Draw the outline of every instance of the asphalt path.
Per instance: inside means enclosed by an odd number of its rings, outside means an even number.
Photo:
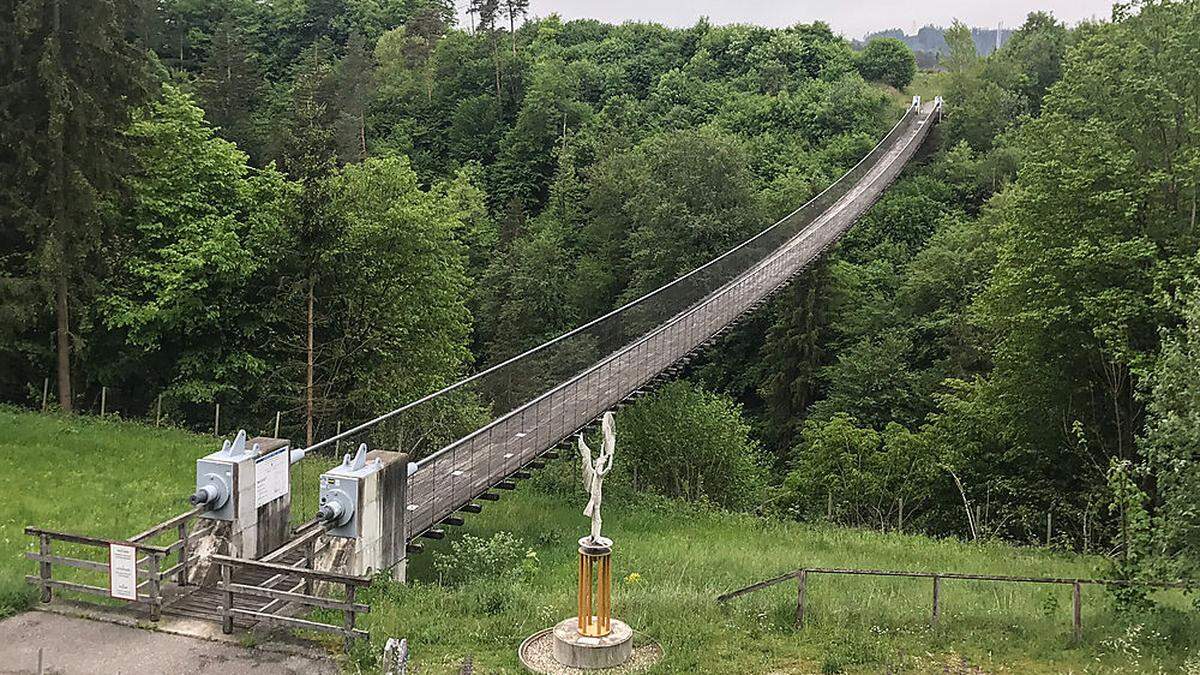
[[[210,640],[40,611],[30,611],[0,621],[0,674],[37,675],[40,648],[43,675],[140,675],[154,673],[210,675],[232,675],[244,673],[259,675],[339,674],[338,666],[318,653],[304,654],[249,648],[233,642]]]

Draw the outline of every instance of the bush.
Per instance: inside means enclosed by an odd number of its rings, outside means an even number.
[[[435,552],[433,564],[445,584],[460,584],[472,580],[506,577],[529,576],[536,571],[536,553],[527,547],[521,539],[508,532],[500,532],[487,539],[466,534],[462,538],[451,543],[449,553]]]
[[[809,420],[804,426],[801,443],[793,452],[793,462],[796,468],[785,478],[780,506],[802,520],[824,517],[831,499],[834,520],[849,525],[877,527],[887,529],[920,516],[930,497],[932,481],[937,477],[937,461],[928,439],[920,434],[915,434],[895,423],[889,423],[882,432],[859,426],[855,418],[840,412],[828,420]]]
[[[859,71],[864,79],[888,84],[898,89],[903,89],[911,83],[916,73],[916,61],[911,49],[903,42],[895,38],[877,38],[870,41],[863,52],[858,56],[857,63]]]
[[[707,500],[730,509],[746,509],[759,505],[764,489],[764,470],[760,464],[760,447],[750,436],[750,428],[737,404],[727,397],[704,391],[686,382],[675,382],[620,413],[617,419],[617,460],[615,464],[637,490],[647,490],[666,496],[698,501]]]

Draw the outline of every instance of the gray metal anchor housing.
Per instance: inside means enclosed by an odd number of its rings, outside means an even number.
[[[235,507],[233,498],[235,466],[240,462],[257,455],[258,449],[257,444],[247,449],[246,431],[241,430],[233,441],[225,440],[221,450],[196,461],[196,490],[189,498],[189,502],[194,505],[207,504],[208,508],[201,516],[212,520],[232,521],[235,517]]]
[[[361,536],[361,488],[364,478],[380,470],[383,466],[379,458],[370,462],[366,461],[367,445],[363,442],[354,455],[345,454],[343,463],[321,475],[319,488],[320,493],[317,517],[328,526],[327,534],[347,538],[357,538]]]

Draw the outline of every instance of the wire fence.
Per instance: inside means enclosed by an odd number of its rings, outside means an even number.
[[[795,579],[798,583],[796,596],[795,623],[798,628],[804,627],[807,605],[808,577],[818,575],[826,575],[860,577],[930,579],[932,583],[931,623],[936,626],[939,622],[942,614],[942,581],[947,580],[1054,585],[1072,585],[1072,623],[1074,640],[1080,641],[1083,635],[1082,612],[1082,587],[1086,585],[1133,588],[1191,590],[1200,586],[1195,580],[1174,580],[1108,579],[1044,577],[913,571],[811,567],[796,570],[717,596],[717,603],[723,603]]]
[[[243,428],[253,435],[294,439],[303,439],[305,432],[304,411],[293,408],[266,414],[256,413],[247,414],[237,402],[230,404],[220,400],[198,401],[167,393],[153,394],[118,386],[92,386],[85,389],[77,388],[72,397],[72,413],[110,419],[135,420],[158,427],[175,427],[219,437],[230,435]],[[60,410],[54,378],[47,377],[40,383],[27,385],[30,390],[38,389],[37,397],[14,404],[43,412]],[[333,434],[341,433],[342,422],[327,418],[316,419],[318,433],[327,430]]]

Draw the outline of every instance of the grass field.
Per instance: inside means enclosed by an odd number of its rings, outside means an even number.
[[[664,645],[668,656],[661,672],[761,673],[863,672],[958,672],[963,663],[992,672],[1181,672],[1190,654],[1194,673],[1200,664],[1200,622],[1180,597],[1163,598],[1170,608],[1142,616],[1118,616],[1104,590],[1085,587],[1083,600],[1084,642],[1072,646],[1070,587],[943,581],[941,627],[929,628],[931,582],[923,580],[816,576],[808,584],[808,623],[802,631],[792,627],[796,587],[789,583],[718,606],[713,599],[723,592],[806,565],[1074,577],[1101,575],[1099,559],[994,544],[970,545],[954,541],[774,522],[643,499],[633,508],[614,501],[605,512],[606,531],[614,540],[615,613]],[[390,586],[368,622],[377,643],[389,636],[408,637],[415,657],[436,672],[454,672],[467,653],[484,672],[520,672],[512,650],[524,637],[574,613],[575,539],[585,532],[587,521],[579,512],[581,502],[539,493],[535,487],[489,507],[464,529],[483,538],[501,531],[513,532],[537,553],[537,571],[529,580],[489,580],[457,587],[438,586],[429,549],[412,565],[417,582],[407,587]],[[449,539],[432,548],[447,551]]]
[[[795,586],[787,584],[719,606],[717,594],[802,566],[840,566],[1076,577],[1103,574],[1100,559],[1055,552],[766,521],[643,497],[623,501],[615,495],[606,501],[605,528],[615,541],[615,614],[662,643],[668,656],[656,672],[767,673],[850,672],[1062,672],[1135,672],[1200,673],[1200,621],[1181,596],[1165,596],[1162,609],[1140,615],[1117,614],[1103,590],[1086,588],[1083,602],[1084,642],[1071,645],[1070,588],[944,581],[941,628],[929,628],[930,586],[929,581],[816,577],[809,582],[809,624],[800,632],[792,626]],[[372,643],[347,667],[366,670],[387,637],[407,637],[420,672],[455,672],[469,655],[477,672],[520,672],[514,649],[524,637],[573,613],[575,539],[586,531],[581,498],[560,495],[571,469],[560,464],[495,504],[412,561],[410,586],[379,582],[370,593],[373,610],[366,620]],[[0,408],[0,468],[11,482],[0,523],[0,612],[25,608],[33,597],[21,579],[34,568],[21,555],[31,545],[21,531],[26,523],[103,536],[124,536],[177,512],[192,480],[194,458],[214,447],[214,439],[122,422],[42,416]],[[447,552],[463,531],[484,538],[508,531],[521,540],[523,574],[496,574],[461,585],[442,585],[432,562],[437,552]]]
[[[0,406],[0,473],[7,481],[0,518],[0,616],[30,604],[36,594],[22,581],[25,574],[35,573],[34,565],[23,558],[23,552],[34,548],[32,539],[23,534],[23,527],[30,525],[88,535],[117,538],[127,537],[184,509],[181,495],[187,495],[194,481],[194,459],[214,445],[214,440],[171,429],[161,429],[113,420],[35,415]]]
[[[901,109],[907,107],[911,102],[913,96],[918,95],[926,102],[930,102],[937,96],[946,94],[947,79],[949,74],[945,72],[918,71],[913,80],[904,90],[898,90],[893,87],[884,84],[876,83],[875,86],[881,90]]]

